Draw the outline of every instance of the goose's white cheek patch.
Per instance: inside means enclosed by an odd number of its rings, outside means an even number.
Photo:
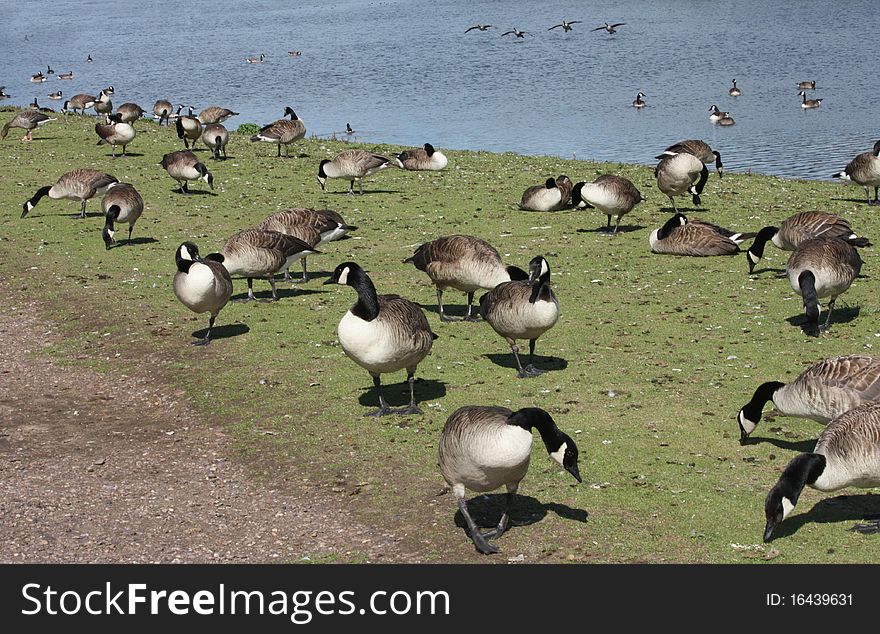
[[[564,458],[567,447],[567,443],[563,443],[557,451],[550,453],[551,458],[561,465],[563,465]]]
[[[784,497],[782,498],[783,514],[783,520],[787,517],[794,508],[795,506],[788,498]]]
[[[349,267],[345,267],[341,273],[338,279],[338,284],[344,285],[347,284],[347,281],[350,270]]]

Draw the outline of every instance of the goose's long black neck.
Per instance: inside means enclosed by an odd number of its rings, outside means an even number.
[[[764,383],[757,388],[751,400],[743,408],[743,412],[748,420],[755,422],[759,421],[762,415],[762,411],[767,402],[771,401],[777,390],[785,386],[783,382],[771,381]]]
[[[812,271],[807,270],[801,273],[798,279],[799,287],[800,287],[807,318],[810,324],[818,324],[819,316],[818,294],[815,286],[816,278]]]
[[[366,273],[359,271],[351,284],[355,289],[358,295],[358,300],[351,310],[354,315],[366,321],[373,321],[379,314],[379,305],[378,296],[374,285],[369,277]]]
[[[785,469],[776,486],[780,489],[784,497],[788,498],[792,504],[796,503],[804,487],[815,483],[819,476],[823,473],[827,463],[824,455],[813,453],[804,453],[795,457]]]
[[[550,272],[548,271],[535,280],[532,285],[532,292],[528,302],[534,304],[538,299],[542,299],[546,300],[549,299],[550,287]]]
[[[558,428],[553,421],[549,417],[545,419],[541,417],[536,418],[521,416],[515,416],[510,419],[512,423],[522,428],[531,433],[533,429],[537,429],[549,454],[555,452],[560,448],[564,441]]]
[[[759,260],[763,257],[766,243],[771,240],[776,234],[778,230],[776,227],[768,226],[761,229],[758,233],[748,251]]]
[[[188,273],[190,268],[196,261],[183,258],[178,254],[176,258],[176,263],[178,271],[184,273]],[[105,229],[106,232],[106,226]]]

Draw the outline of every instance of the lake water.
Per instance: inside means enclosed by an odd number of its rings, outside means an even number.
[[[731,3],[703,0],[530,1],[513,3],[494,0],[360,0],[154,1],[138,4],[115,1],[20,0],[0,3],[0,83],[13,98],[1,103],[22,105],[39,96],[41,105],[58,106],[45,96],[61,88],[67,96],[115,85],[114,104],[133,100],[149,110],[158,97],[193,106],[222,105],[242,113],[226,123],[231,129],[244,122],[269,123],[291,105],[306,124],[310,135],[342,132],[349,121],[359,141],[503,151],[651,164],[656,153],[677,140],[700,137],[722,152],[727,169],[801,178],[827,178],[879,138],[875,81],[880,55],[872,29],[880,15],[877,0],[853,0],[838,4],[807,0],[741,0]],[[815,79],[818,87],[808,97],[824,99],[820,109],[803,111],[795,83]],[[32,84],[29,77],[49,65],[58,73],[74,70],[75,80]],[[708,121],[711,104],[730,112],[737,125],[721,129]],[[627,22],[615,35],[588,30],[605,22]],[[570,32],[546,30],[562,20],[584,20]],[[500,34],[514,26],[534,34],[521,39]],[[744,94],[736,99],[726,93],[734,76]],[[630,105],[641,90],[649,106],[639,111]],[[502,28],[462,33],[478,21]],[[267,55],[263,64],[246,64],[245,56]]]

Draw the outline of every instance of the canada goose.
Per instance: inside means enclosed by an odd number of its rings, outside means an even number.
[[[59,80],[71,80],[75,77],[73,71],[71,71],[67,73],[62,73],[58,75],[57,76]]]
[[[544,184],[530,187],[523,193],[519,206],[521,210],[540,211],[555,211],[566,207],[570,201],[573,185],[570,179],[565,175],[561,175],[555,179],[549,177]]]
[[[438,151],[429,143],[425,143],[423,148],[412,148],[396,155],[396,161],[399,167],[406,170],[417,171],[438,171],[444,169],[448,163],[448,159],[442,152]]]
[[[59,100],[61,99],[63,95],[62,91],[56,91],[58,92],[50,93],[48,96],[49,99],[54,100]]]
[[[176,129],[178,138],[184,140],[186,150],[190,148],[191,141],[194,148],[196,140],[201,137],[202,131],[202,125],[198,118],[193,116],[194,107],[189,105],[189,114],[185,116],[179,116],[176,120]]]
[[[109,144],[112,146],[112,158],[116,158],[115,152],[117,144],[122,146],[122,156],[125,156],[127,145],[136,137],[136,132],[131,124],[121,122],[121,114],[107,115],[107,124],[95,124],[95,131],[101,138],[96,145]]]
[[[289,267],[295,260],[320,252],[294,236],[260,229],[249,229],[240,232],[229,238],[221,251],[219,260],[232,276],[239,275],[247,279],[248,291],[247,297],[236,301],[246,302],[256,299],[253,292],[253,277],[267,277],[272,290],[272,299],[263,301],[279,301],[274,276],[280,270]]]
[[[674,196],[691,194],[693,205],[701,205],[701,195],[708,179],[708,170],[702,160],[689,153],[684,152],[662,158],[655,169],[654,174],[660,190],[669,197],[674,211],[678,211],[675,205]]]
[[[166,100],[157,100],[154,105],[152,110],[155,117],[158,118],[159,125],[161,125],[164,118],[166,125],[169,123],[170,116],[173,110],[173,104]]]
[[[95,103],[96,99],[94,96],[83,94],[79,94],[65,101],[62,107],[62,112],[66,112],[69,110],[77,111],[75,110],[80,110],[80,114],[84,115],[85,109],[93,107]]]
[[[729,89],[728,93],[730,96],[737,97],[742,95],[742,91],[737,86],[737,80],[733,78],[732,82],[733,86]]]
[[[661,160],[666,156],[670,156],[681,153],[688,153],[694,155],[707,165],[714,162],[719,178],[723,178],[724,169],[720,153],[712,149],[708,144],[701,140],[692,139],[681,141],[666,148],[661,154],[656,156],[656,159]]]
[[[346,134],[350,135],[355,133],[355,130],[351,128],[350,124],[348,123],[346,123]]]
[[[88,63],[92,63],[93,61],[93,60],[90,54],[89,54],[86,61]]]
[[[452,488],[459,509],[467,524],[471,538],[477,550],[484,555],[500,552],[497,547],[488,543],[487,538],[498,538],[507,530],[513,498],[529,467],[533,439],[532,430],[537,429],[549,455],[578,481],[582,481],[578,465],[578,449],[573,439],[559,429],[549,413],[542,409],[531,407],[513,411],[504,407],[490,406],[464,406],[452,413],[446,421],[439,440],[439,464],[443,477]],[[502,486],[507,488],[505,509],[496,528],[485,533],[481,532],[467,510],[466,489],[485,494]]]
[[[205,337],[194,341],[192,345],[206,345],[210,343],[211,330],[220,311],[229,301],[233,288],[231,276],[221,263],[215,260],[216,254],[211,254],[205,258],[201,258],[197,246],[190,242],[183,242],[177,250],[176,257],[177,272],[173,279],[173,288],[176,296],[186,307],[198,314],[206,312],[210,313],[209,325]]]
[[[801,90],[814,90],[816,86],[816,81],[802,81],[797,84],[797,88]]]
[[[47,75],[55,74],[55,72],[51,67],[50,65],[47,65]]]
[[[100,91],[106,93],[106,95],[110,95],[115,93],[115,89],[114,89],[113,85],[110,85],[102,91]]]
[[[845,167],[844,171],[836,173],[832,177],[852,182],[864,187],[866,192],[867,204],[872,205],[880,204],[878,197],[878,187],[880,187],[880,139],[873,145],[873,151],[859,154]],[[875,196],[873,202],[871,201],[869,187],[874,187]]]
[[[802,242],[790,257],[786,269],[790,284],[793,290],[803,297],[805,313],[807,318],[806,331],[808,335],[818,336],[820,330],[827,330],[830,326],[831,315],[837,297],[848,289],[859,273],[863,263],[856,248],[872,246],[866,238],[841,238],[819,237]],[[818,322],[821,309],[817,300],[830,296],[825,324],[820,328]]]
[[[43,75],[42,71],[34,75],[32,75],[30,81],[34,83],[40,83],[45,82],[47,78]]]
[[[203,126],[204,125],[215,123],[220,123],[233,116],[237,116],[239,113],[226,108],[215,106],[209,106],[200,112],[197,117]]]
[[[26,130],[26,135],[20,140],[25,141],[32,141],[32,131],[41,126],[56,120],[57,119],[35,110],[25,110],[17,114],[9,121],[5,124],[0,132],[0,140],[5,139],[8,133],[11,128],[18,128]]]
[[[10,98],[10,94],[9,96],[5,91],[5,86],[0,86],[0,99],[6,99]]]
[[[559,24],[555,25],[549,28],[548,31],[551,31],[557,28],[562,27],[564,32],[572,31],[572,25],[582,23],[582,21],[571,21],[569,22],[564,20]]]
[[[679,213],[677,213],[660,228],[653,231],[648,238],[652,253],[700,257],[731,255],[738,253],[740,244],[755,235],[751,233],[739,233],[696,219],[689,219]]]
[[[735,120],[727,112],[723,112],[721,118],[716,122],[720,126],[730,126],[735,125]]]
[[[776,484],[770,491],[765,501],[766,524],[763,537],[765,542],[770,541],[776,528],[793,510],[805,485],[820,491],[833,491],[850,486],[865,488],[880,485],[880,403],[872,401],[844,413],[833,420],[821,433],[812,452],[798,455],[788,465]]]
[[[301,51],[288,51],[288,55],[292,57],[298,57],[302,55]]]
[[[370,373],[378,395],[379,409],[366,415],[376,417],[392,413],[403,414],[421,414],[414,397],[414,377],[417,366],[429,353],[437,336],[431,330],[426,317],[418,305],[398,295],[378,295],[371,279],[359,265],[353,262],[345,262],[337,266],[333,275],[323,283],[353,286],[358,295],[358,301],[345,313],[338,326],[338,339],[346,355]],[[381,374],[395,372],[406,368],[410,394],[409,406],[399,410],[392,410],[384,399],[381,389]]]
[[[108,93],[106,91],[102,90],[94,102],[93,107],[96,113],[107,115],[112,113],[113,109],[113,105]]]
[[[321,239],[317,246],[341,239],[350,232],[357,230],[357,226],[347,224],[343,217],[335,211],[327,209],[318,210],[303,208],[292,208],[272,214],[261,223],[260,228],[272,228],[267,225],[271,224],[275,227],[282,227],[286,225],[306,225],[313,228],[320,233]],[[273,230],[284,232],[281,228],[274,228]]]
[[[43,107],[39,105],[36,96],[31,104],[29,104],[28,109],[30,110],[34,110],[46,113],[55,113],[54,109],[47,107]]]
[[[616,224],[612,236],[617,234],[622,217],[628,213],[637,205],[645,199],[631,181],[625,178],[613,175],[600,175],[591,183],[579,182],[573,187],[571,199],[573,206],[577,208],[592,207],[607,215],[607,231],[610,233],[611,217],[616,215]]]
[[[513,29],[502,34],[502,37],[507,35],[510,34],[514,34],[516,38],[524,38],[525,35],[529,34],[529,33],[525,31],[521,31],[514,27]]]
[[[255,228],[268,231],[275,231],[287,235],[294,236],[313,249],[322,241],[321,233],[310,223],[290,220],[299,217],[295,214],[281,212],[270,215]],[[308,275],[306,257],[308,252],[301,257],[302,269],[302,276],[300,280],[293,280],[289,271],[289,266],[284,268],[284,282],[303,283],[308,281]]]
[[[603,26],[598,27],[591,29],[591,33],[593,31],[606,30],[610,35],[616,32],[617,27],[625,25],[627,23],[620,23],[610,24],[606,22]]]
[[[228,142],[228,131],[222,124],[216,123],[211,123],[204,126],[201,138],[202,142],[212,151],[214,160],[220,160],[220,155],[222,151],[224,161],[227,157],[226,150],[226,146]]]
[[[133,123],[139,120],[146,113],[137,103],[128,102],[118,106],[117,113],[120,117],[120,122],[127,124]]]
[[[185,150],[172,152],[164,155],[160,164],[180,185],[180,193],[185,194],[189,193],[187,181],[192,180],[204,180],[213,191],[213,176],[203,163],[202,164],[193,152]]]
[[[25,218],[44,196],[48,195],[50,199],[69,199],[81,201],[81,213],[72,217],[85,218],[85,210],[87,201],[95,196],[102,195],[119,183],[118,179],[106,173],[91,169],[76,169],[63,175],[51,186],[45,186],[38,189],[34,196],[24,203],[21,218]]]
[[[115,231],[115,223],[125,223],[129,224],[128,235],[128,243],[130,243],[133,227],[143,212],[144,202],[140,194],[132,185],[125,183],[120,183],[108,191],[104,196],[101,203],[102,211],[105,216],[105,225],[102,231],[102,237],[108,250],[117,244],[114,239]]]
[[[807,99],[806,91],[801,91],[797,94],[802,97],[803,95],[802,108],[807,109],[819,108],[823,99]]]
[[[729,113],[719,110],[716,105],[713,104],[709,109],[710,113],[711,113],[709,118],[712,123],[718,123],[722,118],[727,117]]]
[[[475,29],[480,31],[483,32],[489,29],[489,28],[493,28],[492,25],[485,25],[479,24],[468,28],[464,33],[468,33],[470,31],[475,30]]]
[[[505,338],[511,347],[517,365],[519,378],[530,378],[544,373],[533,365],[534,350],[537,339],[554,325],[558,318],[558,301],[550,286],[550,268],[546,260],[540,255],[531,260],[529,268],[529,279],[525,281],[511,281],[500,284],[480,298],[480,313],[498,334]],[[529,365],[524,368],[521,364],[516,343],[517,339],[529,339]]]
[[[436,286],[438,306],[441,321],[445,322],[456,321],[446,315],[442,302],[443,291],[450,287],[466,293],[468,302],[467,313],[462,321],[478,321],[477,317],[472,315],[472,304],[475,291],[479,289],[493,290],[498,284],[514,280],[528,280],[528,274],[517,267],[504,265],[497,250],[483,240],[472,236],[462,235],[452,235],[438,238],[419,246],[413,254],[402,263],[412,263],[417,269],[425,272]]]
[[[640,92],[637,95],[636,99],[632,102],[632,106],[636,108],[644,108],[647,104],[643,98],[647,96],[644,93]]]
[[[806,240],[818,237],[832,237],[853,238],[857,237],[852,231],[849,221],[835,214],[818,211],[805,211],[791,216],[782,222],[779,227],[769,226],[762,228],[757,234],[754,241],[746,253],[750,275],[763,256],[766,243],[770,240],[778,248],[788,251],[794,251],[800,244]]]
[[[285,145],[285,156],[289,159],[289,148],[290,144],[301,139],[305,136],[306,130],[304,123],[297,116],[291,107],[285,107],[284,116],[289,116],[290,119],[282,118],[261,128],[258,134],[254,135],[250,138],[251,142],[255,142],[259,141],[278,144],[278,152],[277,157],[281,157],[281,145]]]
[[[345,179],[350,181],[349,194],[353,194],[354,181],[359,180],[359,194],[363,195],[363,178],[371,175],[376,172],[397,165],[383,156],[359,149],[343,151],[331,160],[322,160],[319,165],[317,179],[323,190],[325,189],[327,180],[332,178],[339,179]]]
[[[246,62],[251,64],[262,63],[264,60],[265,55],[261,54],[260,53],[259,57],[246,57],[245,60]]]
[[[741,445],[745,442],[761,420],[763,407],[770,400],[781,415],[808,418],[824,425],[845,412],[867,402],[877,400],[880,395],[880,357],[861,355],[846,355],[828,358],[807,368],[793,381],[787,384],[776,381],[765,382],[757,388],[751,400],[741,408],[737,418],[741,433]]]

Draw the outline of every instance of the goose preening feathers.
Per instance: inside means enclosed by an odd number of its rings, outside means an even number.
[[[701,257],[731,255],[738,253],[740,244],[754,235],[753,233],[738,233],[698,219],[688,219],[683,214],[677,213],[660,228],[653,231],[648,238],[652,253]]]
[[[519,206],[521,210],[538,211],[555,211],[566,207],[569,203],[573,186],[572,181],[565,175],[560,175],[556,179],[548,178],[544,184],[530,187],[523,193]]]
[[[577,208],[592,207],[607,215],[607,224],[606,231],[613,235],[617,234],[622,217],[631,211],[637,205],[645,199],[633,183],[626,178],[614,175],[600,175],[591,183],[579,182],[574,186],[571,196],[571,203]],[[616,216],[616,224],[611,233],[611,216]]]
[[[2,130],[0,130],[0,139],[5,139],[11,128],[17,128],[25,130],[26,134],[22,137],[21,141],[31,141],[33,131],[39,127],[56,120],[56,119],[36,110],[25,110],[15,115],[11,120],[4,124]]]
[[[206,312],[210,313],[209,323],[205,338],[195,340],[192,345],[206,345],[210,343],[211,332],[217,316],[222,308],[227,304],[231,296],[233,288],[231,277],[223,265],[214,259],[217,254],[211,254],[204,258],[199,255],[198,247],[193,242],[183,242],[177,250],[176,257],[177,272],[173,279],[173,290],[178,299],[188,308],[198,314]]]
[[[92,169],[76,169],[63,175],[53,185],[41,187],[31,198],[24,203],[21,218],[25,218],[45,195],[52,199],[66,199],[77,200],[81,202],[81,212],[73,217],[80,218],[86,218],[85,210],[87,201],[96,196],[102,195],[118,184],[118,179],[111,175]]]
[[[878,188],[880,188],[880,139],[874,145],[872,151],[859,154],[847,165],[843,171],[834,174],[833,177],[860,185],[865,189],[868,206],[880,204],[878,197]],[[874,188],[874,199],[872,203],[870,196],[870,187]]]
[[[438,171],[444,169],[448,163],[448,159],[442,152],[438,151],[429,143],[425,143],[423,148],[413,148],[397,154],[396,161],[399,167],[406,170],[417,171]]]
[[[176,120],[176,130],[178,138],[184,141],[186,149],[190,149],[190,141],[194,149],[195,143],[202,135],[202,125],[198,118],[193,115],[194,107],[189,105],[189,115],[178,116]]]
[[[723,178],[724,169],[720,153],[712,149],[708,144],[701,140],[693,139],[681,141],[666,148],[661,154],[656,156],[656,159],[661,160],[666,157],[682,153],[688,153],[700,159],[704,164],[708,165],[714,162],[719,178]]]
[[[213,175],[194,153],[188,150],[170,152],[164,155],[160,164],[172,178],[180,184],[180,194],[189,194],[188,181],[196,181],[201,180],[208,184],[213,191]]]
[[[781,250],[793,251],[805,240],[820,237],[832,237],[853,238],[857,237],[853,232],[849,221],[837,215],[820,211],[804,211],[791,216],[782,222],[779,227],[769,226],[762,228],[757,234],[754,241],[746,253],[750,275],[763,256],[766,243],[770,241]]]
[[[261,128],[258,134],[251,136],[250,141],[255,142],[259,141],[277,144],[278,148],[278,152],[277,157],[281,157],[281,146],[284,145],[285,149],[285,156],[289,159],[289,146],[296,141],[301,139],[305,136],[306,130],[304,123],[297,116],[291,107],[285,107],[284,116],[289,116],[289,119],[282,118]]]
[[[101,205],[105,218],[105,225],[102,231],[102,238],[108,250],[117,244],[114,238],[115,232],[115,223],[128,223],[128,243],[131,243],[131,238],[133,227],[143,212],[144,204],[142,196],[131,184],[119,183],[108,191],[102,199]]]
[[[674,211],[678,211],[673,197],[691,194],[693,205],[701,205],[701,195],[708,179],[708,170],[701,159],[687,152],[682,152],[669,156],[664,156],[656,167],[654,173],[659,189],[669,197]]]
[[[392,162],[386,157],[363,150],[355,149],[343,151],[331,160],[322,160],[319,165],[317,179],[323,191],[329,178],[350,180],[349,194],[353,194],[354,181],[358,179],[359,187],[359,193],[363,195],[363,178],[381,170],[391,167],[396,167],[396,163]]]

